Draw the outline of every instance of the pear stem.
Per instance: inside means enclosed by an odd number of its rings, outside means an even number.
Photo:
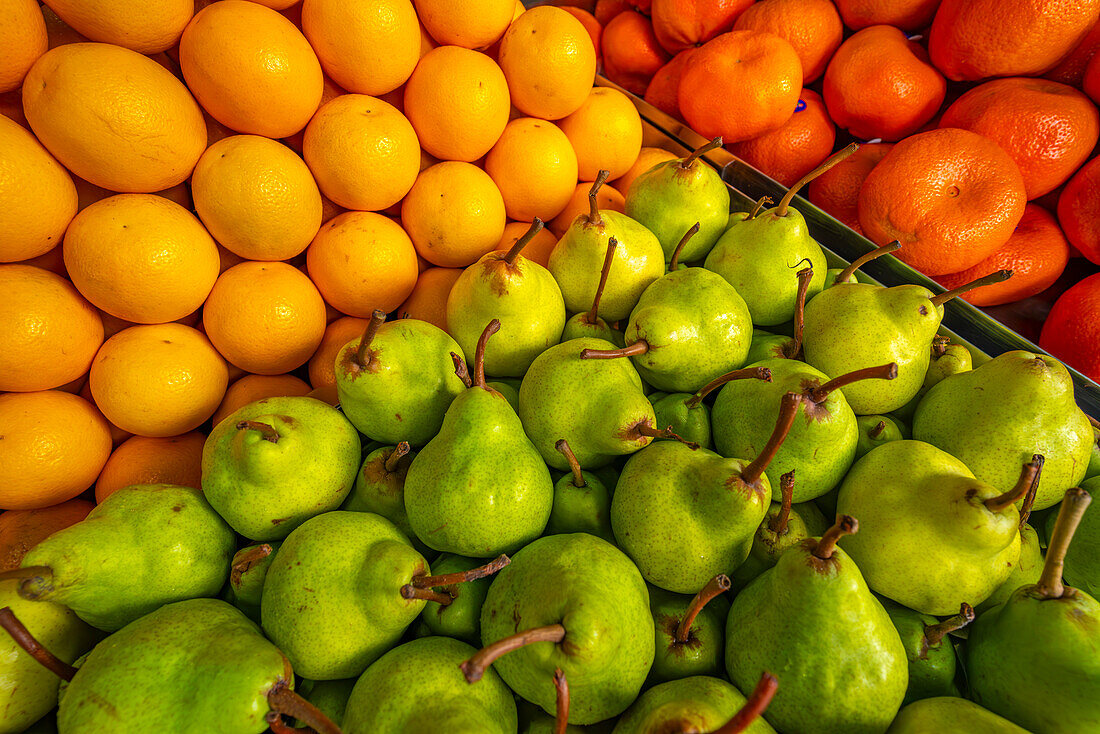
[[[261,433],[262,439],[274,443],[278,443],[280,436],[274,427],[267,423],[249,420],[243,420],[236,424],[236,430],[251,430]]]
[[[897,377],[898,366],[892,362],[884,365],[859,369],[839,376],[811,390],[807,396],[812,402],[820,404],[825,401],[834,390],[864,379],[879,379],[892,380]]]
[[[1040,579],[1035,588],[1035,593],[1042,599],[1053,599],[1062,598],[1067,592],[1062,580],[1065,556],[1081,518],[1091,501],[1091,496],[1083,489],[1075,487],[1067,490],[1064,498],[1051,535]]]
[[[422,600],[428,602],[434,602],[446,607],[452,603],[454,598],[450,593],[440,592],[430,588],[422,588],[414,586],[410,584],[405,584],[400,589],[400,593],[401,597],[407,600]]]
[[[1030,462],[1025,463],[1022,467],[1020,475],[1015,486],[1010,490],[1000,495],[986,499],[983,504],[990,512],[997,513],[1003,512],[1029,493],[1033,484],[1036,484],[1044,462],[1044,457],[1039,454],[1035,454]]]
[[[588,197],[590,206],[589,223],[596,226],[603,226],[603,221],[599,209],[597,199],[597,194],[599,190],[607,180],[610,174],[610,170],[600,170],[589,191]]]
[[[962,602],[959,613],[936,624],[924,626],[924,633],[922,637],[919,658],[925,660],[931,648],[938,648],[946,635],[968,625],[975,617],[975,611],[968,603]]]
[[[860,147],[855,143],[851,143],[843,149],[834,154],[801,178],[791,187],[780,201],[776,209],[776,216],[781,217],[787,216],[789,204],[795,195],[801,188],[839,163],[854,153]]]
[[[615,237],[610,237],[608,241],[600,277],[591,307],[584,317],[585,322],[590,325],[596,325],[598,322],[598,310],[613,261],[618,242]]]
[[[382,310],[375,309],[368,323],[360,340],[356,355],[356,362],[359,367],[364,370],[369,368],[373,361],[373,356],[368,354],[370,346],[374,339],[380,326],[385,322],[386,315]]]
[[[273,734],[305,734],[305,729],[297,729],[287,724],[283,719],[282,715],[273,711],[269,711],[265,716],[265,721],[269,727],[269,731]],[[308,731],[313,732],[312,728]]]
[[[568,725],[568,718],[570,706],[570,693],[567,679],[564,672],[561,668],[556,668],[553,679],[556,693],[556,710],[554,734],[566,734]]]
[[[689,441],[680,436],[673,431],[671,425],[663,429],[658,429],[651,426],[647,423],[641,423],[634,427],[639,436],[674,440],[682,443],[692,450],[698,450],[700,447],[697,442]]]
[[[728,722],[714,731],[712,734],[739,734],[744,731],[758,718],[764,713],[775,694],[779,684],[777,678],[770,673],[765,671],[744,705]]]
[[[409,453],[411,448],[407,441],[402,441],[390,452],[383,465],[386,472],[391,473],[396,472],[400,459]]]
[[[894,252],[902,248],[899,240],[894,241],[870,251],[860,256],[854,260],[837,275],[836,283],[844,283],[858,270],[865,264],[878,258],[886,254]]]
[[[885,420],[881,420],[867,432],[868,437],[873,440],[878,438],[882,434],[886,427]]]
[[[788,434],[793,424],[797,411],[801,404],[802,396],[797,393],[789,392],[783,396],[777,421],[772,433],[763,449],[741,473],[740,477],[742,482],[749,485],[755,485],[775,456]]]
[[[1037,461],[1039,465],[1039,469],[1035,474],[1029,490],[1025,495],[1020,510],[1020,518],[1019,529],[1022,531],[1029,519],[1034,503],[1036,499],[1038,486],[1041,478],[1042,470],[1045,460],[1043,455],[1033,455],[1033,461]]]
[[[679,644],[686,644],[689,639],[691,627],[698,615],[710,601],[731,588],[731,582],[728,576],[724,574],[718,574],[709,581],[693,598],[689,604],[675,631],[674,641]]]
[[[751,367],[732,371],[719,376],[702,387],[691,397],[685,401],[685,406],[691,409],[696,408],[706,396],[719,387],[731,381],[741,379],[758,379],[771,383],[771,370],[766,367]]]
[[[834,525],[830,527],[818,542],[812,552],[813,556],[821,560],[827,560],[831,559],[835,551],[837,543],[842,537],[858,533],[858,522],[855,518],[848,515],[839,515]]]
[[[700,223],[696,221],[687,231],[678,243],[672,255],[668,268],[668,272],[674,272],[678,267],[679,263],[679,259],[683,249],[690,240],[694,236],[699,232],[700,227]]]
[[[788,531],[790,513],[792,508],[795,470],[794,469],[782,475],[780,480],[781,496],[781,503],[779,512],[770,520],[768,528],[778,536],[786,535]]]
[[[579,462],[566,439],[562,438],[555,443],[555,449],[564,455],[569,465],[573,478],[573,485],[578,488],[582,488],[588,485],[584,477]]]
[[[933,296],[930,300],[935,308],[954,298],[976,288],[1006,281],[1013,275],[1013,270],[1003,269],[994,272],[958,287],[937,295]]]
[[[679,165],[683,169],[689,169],[695,162],[699,158],[703,155],[722,146],[723,144],[723,138],[718,136],[691,152],[691,154],[682,160]]]
[[[411,585],[421,589],[437,587],[444,587],[477,580],[493,575],[510,564],[512,560],[505,554],[501,554],[490,562],[466,571],[430,576],[421,575],[412,577]]]
[[[490,389],[486,387],[485,370],[485,353],[489,337],[498,332],[501,326],[500,321],[494,317],[485,328],[479,338],[475,352],[475,372],[473,380],[473,385],[485,389]]]
[[[463,383],[467,388],[472,387],[472,381],[469,375],[467,367],[464,359],[454,352],[450,352],[450,355],[455,368],[455,374]]]
[[[942,357],[947,353],[947,346],[949,343],[949,338],[938,335],[933,337],[932,344],[932,357],[937,360]]]
[[[240,584],[243,574],[250,570],[259,562],[272,554],[273,548],[270,544],[264,543],[250,548],[234,556],[233,562],[231,567],[230,580],[232,585],[236,586]]]
[[[617,349],[607,350],[585,349],[581,352],[580,359],[611,359],[625,357],[639,356],[645,354],[649,349],[648,343],[643,339],[625,347]]]
[[[41,645],[16,616],[9,606],[5,606],[0,611],[0,628],[4,629],[18,646],[45,668],[63,680],[71,681],[78,670],[57,657]]]
[[[804,317],[805,305],[809,286],[814,274],[812,268],[805,268],[797,272],[798,284],[798,290],[796,296],[796,306],[794,316],[794,324],[792,340],[783,345],[783,355],[789,359],[796,359],[801,352],[804,332]]]
[[[1100,421],[1090,415],[1086,414],[1086,416],[1094,429],[1100,430]]]
[[[8,570],[0,573],[0,581],[11,580],[9,579],[27,580],[44,575],[52,576],[52,568],[45,566],[28,566]]]
[[[755,206],[745,221],[753,220],[758,216],[765,205],[774,203],[773,199],[768,196],[762,196],[755,204]]]
[[[279,681],[270,690],[267,695],[267,701],[276,717],[287,716],[292,717],[314,730],[319,734],[342,734],[341,729],[334,723],[319,709],[296,693],[283,681]]]
[[[508,653],[537,642],[547,642],[560,643],[565,639],[566,629],[559,623],[522,631],[504,638],[481,649],[469,659],[461,664],[460,667],[468,683],[473,683],[481,679],[485,671],[495,660]]]
[[[515,260],[523,250],[544,227],[543,221],[539,218],[535,216],[529,229],[513,245],[503,257],[503,261],[509,265],[513,265]]]

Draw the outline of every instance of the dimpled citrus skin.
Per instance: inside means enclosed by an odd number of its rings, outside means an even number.
[[[194,12],[194,0],[158,0],[151,2],[144,0],[50,0],[49,7],[70,27],[90,40],[118,45],[145,54],[154,54],[168,49],[175,45]]]
[[[48,49],[48,39],[45,25],[39,4],[34,0],[9,0],[0,7],[0,47],[6,50],[0,58],[0,93],[18,89],[25,75],[36,59]]]

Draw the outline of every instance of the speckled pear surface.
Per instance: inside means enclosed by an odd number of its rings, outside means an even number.
[[[729,598],[723,594],[709,601],[694,619],[684,644],[675,639],[679,626],[693,599],[693,595],[675,594],[656,587],[650,587],[650,602],[655,624],[655,655],[649,678],[650,684],[696,676],[721,676],[724,668],[724,630],[729,608]]]
[[[941,734],[1028,734],[1026,730],[968,700],[955,697],[936,697],[910,703],[901,710],[888,731],[888,734],[927,734],[931,732]]]
[[[641,695],[615,726],[612,734],[655,734],[659,732],[681,732],[688,731],[709,732],[717,730],[744,706],[747,698],[728,681],[710,676],[692,676],[654,686]],[[774,734],[775,730],[762,718],[758,718],[744,730],[750,734]]]

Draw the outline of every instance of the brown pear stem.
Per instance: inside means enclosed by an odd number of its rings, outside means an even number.
[[[553,679],[556,693],[555,734],[566,734],[568,725],[568,719],[570,707],[570,693],[567,679],[564,672],[561,668],[556,668]]]
[[[11,579],[26,580],[45,575],[52,576],[52,568],[45,566],[28,566],[8,570],[0,573],[0,581],[10,580]]]
[[[385,322],[386,316],[385,312],[375,309],[368,323],[360,340],[356,355],[356,362],[361,369],[368,369],[373,359],[367,355],[371,344],[376,335],[379,328]]]
[[[700,223],[696,221],[687,231],[678,243],[672,255],[668,268],[668,272],[675,272],[679,264],[679,259],[683,249],[690,240],[694,236],[699,232],[700,227]]]
[[[858,522],[855,518],[848,515],[839,515],[835,523],[823,535],[812,552],[813,556],[821,560],[827,560],[832,558],[838,541],[843,537],[858,532]]]
[[[742,379],[758,379],[771,383],[771,373],[769,368],[763,367],[751,367],[732,371],[719,376],[702,387],[690,398],[684,404],[690,409],[696,408],[708,394],[730,381]]]
[[[873,440],[878,438],[882,434],[886,427],[886,423],[885,420],[881,420],[867,432],[868,437]]]
[[[798,288],[796,296],[796,306],[794,316],[794,324],[792,340],[783,345],[783,355],[789,359],[797,359],[801,351],[804,332],[804,319],[805,305],[809,286],[814,274],[812,268],[805,268],[797,272]]]
[[[834,154],[801,178],[791,187],[780,201],[775,212],[777,217],[785,217],[791,200],[800,189],[811,181],[824,173],[854,153],[860,147],[855,143],[851,143],[843,149]]]
[[[485,372],[485,352],[490,335],[491,336],[499,331],[501,324],[499,320],[494,317],[485,328],[479,338],[475,352],[475,371],[473,381],[473,385],[484,389],[488,389],[486,385]]]
[[[341,729],[334,723],[319,709],[296,693],[284,681],[280,681],[267,693],[267,701],[273,713],[279,716],[287,716],[295,718],[300,722],[313,729],[319,734],[342,734]]]
[[[929,298],[933,306],[937,307],[956,297],[976,288],[1006,281],[1012,276],[1013,270],[1003,269],[994,272],[958,287]]]
[[[937,335],[932,338],[932,356],[934,359],[938,359],[944,356],[947,352],[947,345],[949,344],[949,340],[946,336]]]
[[[810,391],[808,398],[815,403],[823,403],[833,391],[858,381],[866,379],[879,379],[892,380],[897,377],[898,366],[892,362],[887,364],[855,370],[832,379]]]
[[[635,431],[641,436],[674,440],[682,443],[692,450],[696,450],[700,448],[698,442],[689,441],[680,436],[673,431],[671,425],[663,429],[658,429],[651,426],[647,423],[642,423],[635,426]]]
[[[1086,414],[1087,418],[1094,429],[1100,430],[1100,420],[1097,419],[1090,415]]]
[[[756,203],[746,220],[747,221],[755,219],[759,214],[765,205],[775,203],[770,196],[762,196]]]
[[[407,600],[422,600],[428,602],[434,602],[446,607],[452,603],[454,598],[451,594],[444,592],[439,592],[431,588],[423,588],[415,586],[411,584],[405,584],[400,589],[400,593],[401,597]]]
[[[693,598],[689,604],[675,631],[674,641],[680,644],[684,644],[688,642],[691,628],[696,618],[709,602],[731,588],[730,578],[724,574],[718,574],[709,581]]]
[[[705,144],[694,150],[685,158],[680,162],[679,166],[684,169],[690,168],[698,158],[715,149],[720,148],[723,144],[723,138],[719,136],[714,138]]]
[[[962,602],[959,613],[936,624],[924,626],[924,633],[922,637],[919,658],[923,660],[927,658],[928,652],[933,648],[938,648],[945,636],[950,633],[966,626],[975,619],[975,611],[968,603]]]
[[[598,309],[603,295],[618,243],[616,237],[610,237],[607,246],[599,280],[592,304],[584,319],[587,324],[595,326],[598,322]]]
[[[775,694],[779,684],[777,678],[770,673],[765,671],[744,705],[731,719],[722,726],[715,730],[711,734],[739,734],[744,731],[757,719],[764,713]]]
[[[1037,496],[1037,491],[1040,481],[1043,467],[1045,460],[1043,456],[1037,454],[1033,456],[1033,461],[1037,461],[1039,465],[1039,469],[1035,474],[1033,480],[1029,489],[1025,495],[1020,510],[1020,519],[1019,528],[1021,532],[1029,519],[1035,501]]]
[[[1030,462],[1025,463],[1022,467],[1020,475],[1015,486],[1010,490],[1000,495],[986,499],[983,504],[991,512],[998,513],[1003,512],[1029,493],[1033,484],[1037,484],[1037,478],[1045,461],[1043,455],[1035,454]]]
[[[63,680],[71,681],[78,670],[57,657],[41,645],[16,616],[9,606],[5,606],[0,611],[0,628],[4,629],[18,646],[45,668]]]
[[[243,552],[235,555],[231,566],[230,581],[235,586],[239,585],[244,574],[265,558],[271,555],[273,548],[269,543],[264,543],[247,549]]]
[[[559,623],[522,631],[504,638],[481,649],[469,659],[461,664],[460,668],[469,683],[473,683],[481,679],[485,671],[495,660],[508,653],[533,643],[542,642],[560,643],[565,639],[566,629]]]
[[[236,424],[236,430],[250,430],[262,433],[262,439],[274,443],[278,442],[280,436],[274,427],[267,423],[249,420],[243,420]]]
[[[468,570],[446,574],[426,576],[414,576],[411,583],[415,587],[422,588],[444,587],[477,580],[493,575],[510,564],[511,560],[506,554],[501,554],[490,562]]]
[[[407,441],[402,441],[390,452],[383,465],[386,472],[391,473],[396,472],[400,459],[405,456],[410,452],[411,448]]]
[[[269,731],[273,734],[308,734],[306,729],[298,729],[286,723],[283,719],[282,715],[273,711],[269,711],[265,716],[265,721],[269,727]],[[312,727],[307,731],[313,732]]]
[[[610,174],[610,170],[600,170],[589,191],[588,197],[590,206],[589,223],[596,226],[602,226],[603,221],[598,208],[597,195],[599,190],[607,180]]]
[[[620,349],[606,350],[586,349],[582,350],[580,357],[583,359],[611,359],[625,357],[639,356],[645,354],[649,349],[648,343],[644,340],[640,340]]]
[[[463,383],[468,388],[472,386],[472,382],[464,359],[454,352],[450,352],[450,355],[455,368],[455,374]]]
[[[509,265],[512,265],[521,252],[534,238],[544,227],[543,221],[535,216],[529,229],[513,245],[503,257],[503,261]]]
[[[779,512],[769,521],[769,529],[778,536],[785,535],[788,531],[789,519],[793,503],[793,496],[795,469],[791,470],[780,477],[781,503]]]
[[[582,488],[588,485],[583,476],[582,470],[578,460],[565,438],[558,440],[555,444],[555,449],[561,453],[566,458],[573,476],[573,485],[578,488]]]
[[[858,270],[864,265],[886,254],[894,252],[902,248],[899,240],[894,241],[863,254],[854,260],[840,272],[836,279],[836,283],[844,283]]]
[[[742,470],[740,477],[742,482],[749,485],[754,485],[759,480],[785,440],[793,424],[797,411],[801,404],[802,396],[797,393],[789,392],[783,396],[777,421],[772,433],[763,449],[751,463]]]
[[[1091,501],[1091,496],[1083,489],[1075,487],[1067,490],[1065,495],[1051,535],[1040,579],[1035,588],[1035,592],[1041,599],[1054,599],[1064,597],[1066,590],[1062,580],[1065,556],[1081,518]]]

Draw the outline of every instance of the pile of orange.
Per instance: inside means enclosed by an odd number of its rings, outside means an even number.
[[[536,216],[551,224],[525,251],[543,264],[601,168],[624,180],[637,173],[643,128],[636,107],[622,92],[594,87],[600,26],[591,15],[548,6],[526,10],[517,0],[267,0],[61,1],[10,0],[0,13],[0,342],[0,510],[0,553],[78,519],[90,504],[74,499],[94,486],[95,500],[134,482],[169,482],[198,487],[203,431],[244,404],[266,396],[307,395],[335,400],[333,365],[337,350],[360,335],[374,309],[444,325],[443,304],[461,269],[522,236]],[[604,206],[623,209],[622,194],[605,186]]]

